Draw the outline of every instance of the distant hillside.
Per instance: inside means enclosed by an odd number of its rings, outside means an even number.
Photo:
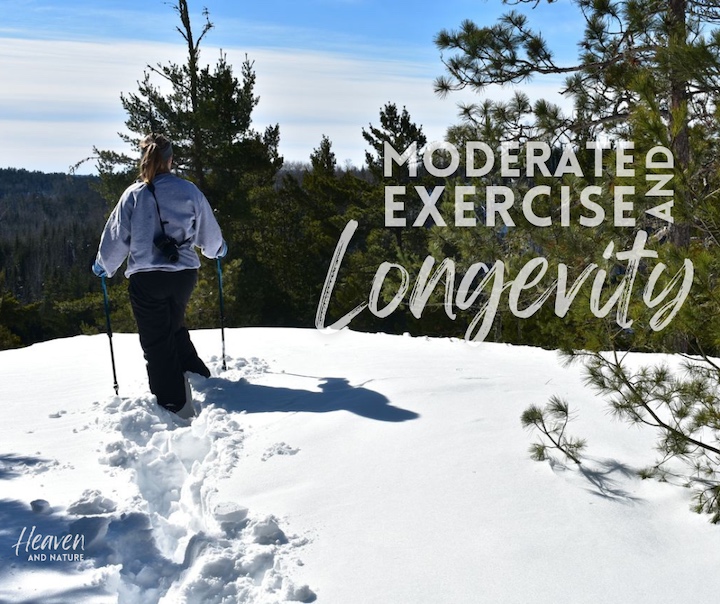
[[[56,299],[65,299],[80,296],[87,292],[92,278],[90,268],[98,243],[99,235],[109,210],[108,204],[93,187],[99,178],[92,176],[79,176],[57,173],[51,174],[15,169],[0,169],[0,275],[4,274],[5,288],[24,303],[46,299],[50,296]]]

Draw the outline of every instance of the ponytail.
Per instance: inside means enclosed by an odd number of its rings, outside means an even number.
[[[173,154],[171,143],[166,137],[160,134],[150,134],[143,139],[140,144],[142,155],[140,163],[140,178],[146,183],[151,183],[157,174],[168,172],[168,163]]]

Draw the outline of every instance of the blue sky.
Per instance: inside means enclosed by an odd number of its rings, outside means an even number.
[[[362,164],[365,145],[360,131],[370,123],[377,124],[380,108],[389,101],[407,107],[415,122],[422,125],[429,140],[441,140],[447,127],[457,122],[457,101],[472,99],[468,94],[439,98],[431,91],[434,78],[442,73],[442,64],[432,38],[443,28],[455,29],[467,17],[481,25],[490,24],[507,9],[499,0],[396,1],[384,0],[267,0],[263,1],[189,0],[196,32],[200,30],[202,7],[207,7],[215,27],[204,40],[202,59],[214,64],[221,48],[238,68],[246,54],[254,62],[260,103],[254,114],[254,126],[280,123],[281,152],[288,161],[306,161],[324,134],[330,137],[339,163]],[[67,171],[69,166],[91,154],[93,145],[106,149],[127,150],[116,134],[124,129],[125,115],[118,99],[121,92],[134,92],[147,64],[184,61],[183,41],[174,29],[179,23],[169,1],[159,0],[66,0],[58,3],[41,0],[0,0],[0,158],[0,166],[49,171]],[[571,59],[583,24],[569,0],[561,0],[529,11],[534,26],[541,30],[557,54]],[[546,80],[522,86],[531,97],[544,96],[558,102],[559,80]],[[86,164],[82,171],[92,171],[92,164]]]

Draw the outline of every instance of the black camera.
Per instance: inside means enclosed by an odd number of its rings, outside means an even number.
[[[171,263],[176,263],[179,259],[179,244],[175,239],[167,235],[163,234],[158,237],[154,242],[154,244]]]

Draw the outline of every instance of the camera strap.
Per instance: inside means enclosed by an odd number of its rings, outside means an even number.
[[[165,228],[166,221],[163,221],[160,211],[159,205],[155,191],[154,183],[150,182],[145,184],[146,186],[153,196],[155,202],[156,208],[163,236],[167,237],[166,233]],[[189,238],[178,244],[178,246],[182,246],[189,241]]]
[[[155,192],[155,188],[153,182],[148,182],[150,183],[146,183],[146,186],[153,196],[155,203],[158,216],[163,236],[167,237],[164,225],[166,223],[162,219],[161,215],[158,201]]]

